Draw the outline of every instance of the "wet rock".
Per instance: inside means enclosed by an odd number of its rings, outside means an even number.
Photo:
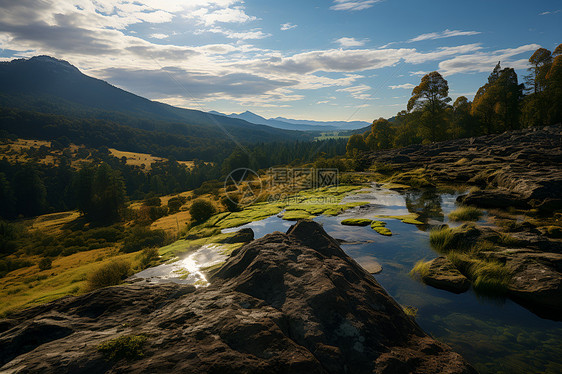
[[[529,307],[538,314],[542,315],[560,320],[562,313],[562,274],[551,266],[540,262],[528,255],[523,254],[509,260],[506,265],[512,270],[514,274],[509,285],[509,294],[517,300],[522,301],[524,305]],[[562,256],[559,256],[558,261],[562,260]]]
[[[524,198],[516,193],[505,190],[494,189],[496,190],[479,190],[471,192],[467,195],[457,197],[457,202],[461,203],[465,205],[470,205],[485,208],[497,208],[506,209],[510,207],[525,209],[530,208],[529,204],[525,202]]]
[[[462,293],[467,291],[470,287],[470,281],[456,269],[456,267],[445,257],[441,256],[432,260],[428,264],[428,272],[422,275],[421,278],[423,282],[433,287],[456,293]]]
[[[264,373],[280,372],[301,373],[412,373],[416,372],[475,373],[462,357],[448,347],[425,334],[419,327],[368,273],[343,252],[336,241],[326,234],[319,224],[312,222],[300,222],[290,228],[287,234],[277,232],[254,241],[234,251],[231,257],[212,278],[210,287],[197,289],[179,284],[135,284],[99,290],[82,296],[66,298],[11,316],[10,329],[0,334],[1,371],[60,373],[79,372],[117,372]],[[140,334],[147,336],[141,357],[131,361],[106,361],[96,347],[101,343],[119,336]],[[48,340],[25,344],[32,341],[30,326],[37,320],[57,333]]]
[[[238,231],[232,236],[219,242],[222,243],[245,243],[250,242],[255,239],[254,238],[254,233],[252,229],[250,228],[244,228]]]

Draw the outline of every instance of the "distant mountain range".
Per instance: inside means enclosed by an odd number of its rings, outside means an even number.
[[[68,116],[72,118],[92,118],[112,121],[119,124],[147,130],[155,130],[173,133],[179,133],[202,138],[220,137],[245,143],[287,140],[310,140],[314,138],[313,134],[277,128],[240,119],[194,110],[179,108],[144,98],[113,86],[106,82],[83,74],[70,63],[47,56],[39,56],[28,59],[19,59],[8,62],[0,62],[0,106],[35,112]]]
[[[281,117],[267,119],[249,111],[238,114],[234,113],[228,115],[215,111],[209,111],[213,114],[227,117],[241,119],[252,123],[265,125],[280,129],[304,131],[330,131],[353,130],[361,129],[371,125],[370,123],[361,121],[353,121],[349,122],[341,121],[324,121],[298,120]]]

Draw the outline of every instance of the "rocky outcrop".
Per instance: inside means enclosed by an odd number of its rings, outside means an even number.
[[[446,257],[441,256],[430,261],[427,265],[427,273],[420,276],[423,282],[433,287],[456,293],[462,293],[467,291],[470,287],[470,281],[463,275],[460,272]]]
[[[151,372],[230,373],[465,373],[475,372],[460,356],[425,334],[413,320],[405,315],[400,306],[388,296],[375,279],[343,252],[336,241],[327,235],[317,223],[300,221],[285,234],[277,232],[254,241],[233,252],[232,256],[213,277],[211,286],[204,288],[175,284],[154,285],[138,283],[99,290],[82,296],[66,298],[15,314],[0,323],[0,371],[61,373],[76,372]],[[140,357],[128,360],[106,360],[97,348],[99,344],[120,336],[141,335],[147,336]]]
[[[533,128],[480,137],[454,140],[425,145],[412,145],[407,147],[370,153],[361,161],[367,168],[375,162],[390,165],[394,164],[399,171],[406,171],[424,168],[424,173],[431,182],[448,184],[455,183],[474,185],[486,190],[485,194],[479,191],[471,192],[465,199],[464,203],[487,207],[503,207],[512,206],[520,208],[534,207],[546,213],[562,209],[562,198],[559,193],[562,189],[562,127],[560,125],[541,128]]]

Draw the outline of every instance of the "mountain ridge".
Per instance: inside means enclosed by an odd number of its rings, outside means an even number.
[[[167,124],[164,131],[173,132],[182,126],[187,128],[191,125],[198,125],[222,130],[225,137],[234,138],[241,142],[292,140],[313,138],[300,132],[275,128],[238,119],[220,116],[196,110],[180,108],[148,99],[116,87],[105,81],[85,75],[77,68],[66,61],[43,55],[25,59],[18,59],[7,62],[0,62],[0,79],[3,83],[0,87],[0,106],[35,111],[43,113],[67,115],[86,118],[107,119],[121,123],[125,117],[131,127],[147,129],[163,123]],[[175,128],[169,124],[176,124]]]

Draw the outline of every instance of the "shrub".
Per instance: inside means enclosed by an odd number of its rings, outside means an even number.
[[[160,207],[161,205],[161,201],[160,197],[156,197],[156,196],[154,197],[149,197],[144,200],[143,203],[144,206],[149,206]]]
[[[129,276],[130,267],[130,263],[126,261],[122,260],[110,262],[104,265],[92,273],[88,279],[88,285],[91,290],[115,285],[122,283],[121,282]]]
[[[164,245],[166,240],[166,234],[164,230],[151,230],[148,228],[139,226],[134,228],[133,228],[125,239],[124,244],[122,251],[127,253],[136,252],[149,247],[160,247]]]
[[[33,264],[30,262],[26,260],[19,259],[15,259],[3,258],[5,259],[0,259],[0,278],[5,276],[8,273],[14,270],[16,270],[20,268],[32,266]]]
[[[473,207],[460,207],[453,211],[448,216],[450,220],[455,221],[478,221],[482,217],[483,213],[480,209]]]
[[[113,243],[118,241],[122,238],[123,234],[123,229],[121,226],[113,225],[115,226],[96,228],[88,230],[85,234],[88,238],[97,239],[102,239],[108,242]]]
[[[125,335],[127,336],[122,336],[109,340],[98,345],[97,350],[103,354],[106,359],[115,360],[125,359],[130,360],[143,356],[143,347],[146,342],[147,337],[143,335]]]
[[[239,205],[239,199],[237,196],[233,195],[228,195],[230,196],[224,196],[221,200],[221,202],[226,208],[229,212],[238,212],[242,210]]]
[[[39,261],[38,266],[41,271],[51,269],[52,265],[52,260],[49,258],[45,258],[47,257],[43,258]]]
[[[197,224],[204,222],[210,218],[211,216],[215,214],[216,210],[212,203],[207,200],[203,199],[196,199],[192,204],[189,210],[192,220]]]
[[[182,200],[178,197],[172,197],[168,202],[168,209],[170,214],[176,213],[179,212],[180,209],[183,204]]]

